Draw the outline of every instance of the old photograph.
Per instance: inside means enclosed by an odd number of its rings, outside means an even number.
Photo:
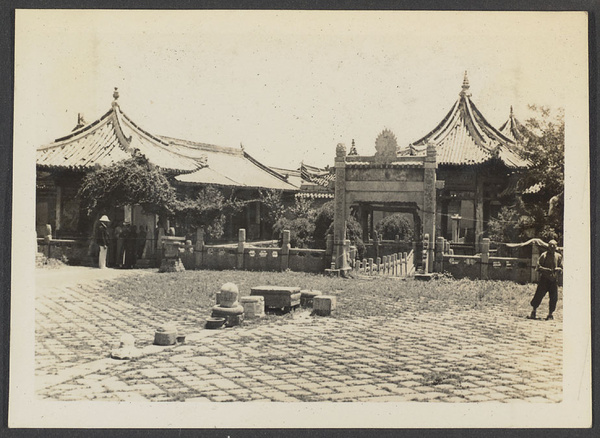
[[[10,425],[16,427],[392,427],[587,427],[591,425],[591,379],[589,165],[587,14],[581,12],[20,10],[16,12]]]

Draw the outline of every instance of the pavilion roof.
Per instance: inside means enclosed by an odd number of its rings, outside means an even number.
[[[510,169],[528,168],[529,162],[521,157],[518,152],[519,147],[515,141],[492,126],[479,111],[471,99],[470,87],[466,72],[459,98],[445,117],[432,131],[406,148],[399,150],[398,154],[402,156],[411,155],[425,155],[427,144],[431,142],[435,145],[437,154],[437,163],[444,165],[474,165],[481,164],[495,160],[499,160]]]
[[[39,147],[36,152],[36,161],[39,168],[54,169],[66,169],[84,171],[91,170],[98,166],[108,166],[114,163],[130,158],[134,153],[138,153],[146,157],[149,162],[164,170],[177,174],[191,172],[205,165],[203,157],[194,157],[169,147],[168,143],[140,128],[122,112],[115,99],[110,110],[99,119],[75,130],[69,135],[57,139],[50,144]]]
[[[522,125],[514,115],[513,111],[513,107],[511,105],[510,110],[510,114],[508,119],[499,129],[500,132],[515,143],[522,143],[526,138],[524,132],[526,129],[524,125]]]

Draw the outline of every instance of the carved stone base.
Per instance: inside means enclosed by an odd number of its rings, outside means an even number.
[[[182,259],[163,259],[160,266],[159,271],[160,272],[181,272],[185,271],[185,268],[181,260]]]

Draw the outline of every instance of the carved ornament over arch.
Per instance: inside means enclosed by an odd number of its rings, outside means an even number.
[[[375,157],[378,162],[390,162],[394,161],[397,157],[397,153],[398,145],[396,137],[390,129],[384,129],[378,136],[375,142],[375,146],[376,150]]]

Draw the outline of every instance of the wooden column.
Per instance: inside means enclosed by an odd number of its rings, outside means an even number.
[[[57,185],[56,188],[56,194],[55,215],[55,230],[57,231],[61,229],[61,214],[62,208],[61,210],[62,198],[62,189],[61,187]]]
[[[480,252],[481,248],[483,232],[483,178],[479,175],[477,175],[477,179],[475,199],[475,240],[476,252]]]

